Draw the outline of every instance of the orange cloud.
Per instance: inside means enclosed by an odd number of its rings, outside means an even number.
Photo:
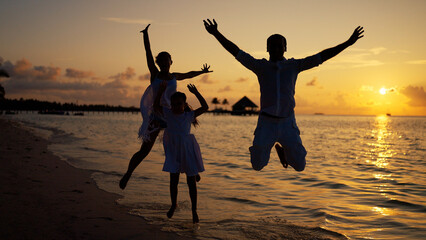
[[[67,67],[65,76],[71,78],[86,78],[94,76],[94,73],[90,71],[83,71],[71,68],[68,68]]]
[[[317,81],[317,77],[314,77],[312,80],[307,83],[306,82],[306,86],[317,86],[318,85]]]
[[[69,101],[74,101],[77,99],[82,102],[91,103],[108,103],[106,104],[136,105],[140,96],[140,89],[135,89],[131,86],[127,84],[127,81],[136,75],[134,69],[129,67],[123,72],[119,73],[108,78],[93,77],[85,81],[68,81],[64,78],[78,77],[82,78],[95,75],[89,71],[84,71],[68,68],[66,74],[61,76],[61,68],[53,66],[33,66],[26,58],[18,61],[14,64],[7,60],[2,66],[10,75],[10,78],[1,79],[1,83],[4,88],[6,93],[12,98],[36,98],[40,100]]]
[[[223,92],[232,91],[231,87],[228,85],[226,86],[225,87],[218,90],[218,92]]]
[[[236,82],[246,82],[250,79],[248,78],[244,78],[242,77],[238,79],[237,78]]]
[[[200,82],[207,84],[212,84],[215,82],[210,79],[210,75],[206,74],[202,76],[199,81]]]
[[[145,74],[141,75],[137,78],[141,81],[143,81],[150,80],[151,74],[149,73],[147,73]]]
[[[426,106],[426,93],[423,87],[421,86],[414,86],[408,85],[408,86],[400,90],[400,92],[409,98],[410,100],[408,103],[409,105],[417,107],[422,107]]]

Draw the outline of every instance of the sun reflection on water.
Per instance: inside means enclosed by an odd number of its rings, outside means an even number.
[[[392,210],[388,209],[389,208],[379,207],[373,207],[371,210],[374,212],[378,213],[384,216],[387,216],[392,215]]]
[[[373,163],[376,167],[381,168],[386,168],[390,165],[388,159],[392,157],[396,154],[395,150],[392,147],[392,145],[389,140],[394,134],[390,128],[390,120],[388,116],[377,116],[374,123],[374,129],[371,130],[371,137],[377,141],[375,141],[367,144],[371,147],[370,152],[371,159],[366,160],[367,163]]]
[[[367,164],[374,164],[377,168],[382,169],[387,169],[391,168],[389,160],[397,153],[393,147],[392,140],[394,133],[391,128],[390,123],[391,119],[387,116],[377,116],[374,121],[373,127],[370,133],[369,132],[371,142],[367,143],[369,147],[369,158],[365,160]],[[373,172],[373,177],[381,182],[376,186],[377,193],[383,197],[388,199],[387,192],[389,188],[388,184],[380,181],[387,180],[392,180],[392,173]],[[391,210],[387,208],[376,206],[370,208],[371,212],[377,213],[383,216],[388,216],[394,214]]]

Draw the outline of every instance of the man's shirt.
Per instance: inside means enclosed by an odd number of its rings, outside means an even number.
[[[240,50],[236,57],[239,62],[257,75],[260,87],[261,96],[260,101],[260,110],[270,115],[281,117],[286,117],[290,116],[294,113],[295,101],[294,97],[296,80],[299,73],[303,71],[320,65],[322,61],[320,54],[318,54],[301,59],[286,59],[276,62],[271,62],[265,59],[256,59],[244,51]]]

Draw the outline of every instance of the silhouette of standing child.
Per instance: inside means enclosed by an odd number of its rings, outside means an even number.
[[[143,31],[142,29],[148,67],[150,72],[150,85],[145,91],[141,99],[140,106],[143,122],[139,130],[139,136],[143,141],[140,150],[133,155],[129,163],[128,169],[120,181],[118,186],[122,189],[125,188],[133,172],[136,168],[150,152],[161,129],[165,129],[165,123],[161,118],[153,114],[153,104],[161,82],[166,81],[167,86],[160,102],[160,105],[170,109],[170,96],[176,92],[177,85],[177,81],[195,77],[205,73],[213,72],[209,70],[210,66],[205,63],[200,71],[192,71],[185,73],[170,73],[170,68],[173,62],[172,63],[171,55],[167,52],[160,52],[156,58],[155,62],[151,50],[148,33],[149,24]],[[155,63],[160,67],[160,72],[156,67]]]
[[[186,173],[189,192],[192,207],[193,223],[199,223],[197,211],[197,193],[196,182],[200,181],[199,173],[204,171],[203,163],[199,146],[194,135],[190,133],[191,124],[197,125],[196,117],[204,113],[208,110],[208,104],[194,85],[188,84],[188,90],[196,96],[202,106],[192,112],[186,101],[186,94],[179,92],[174,93],[171,97],[171,109],[160,106],[160,100],[167,84],[164,80],[161,84],[159,92],[154,103],[154,107],[157,114],[162,114],[167,124],[164,134],[163,144],[165,153],[165,162],[162,170],[170,173],[170,185],[171,207],[167,214],[168,218],[172,217],[177,206],[178,183],[180,173]]]

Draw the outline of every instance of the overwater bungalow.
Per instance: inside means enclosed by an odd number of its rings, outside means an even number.
[[[249,98],[245,96],[232,106],[232,110],[231,114],[234,115],[247,115],[258,114],[258,106],[249,99]]]

